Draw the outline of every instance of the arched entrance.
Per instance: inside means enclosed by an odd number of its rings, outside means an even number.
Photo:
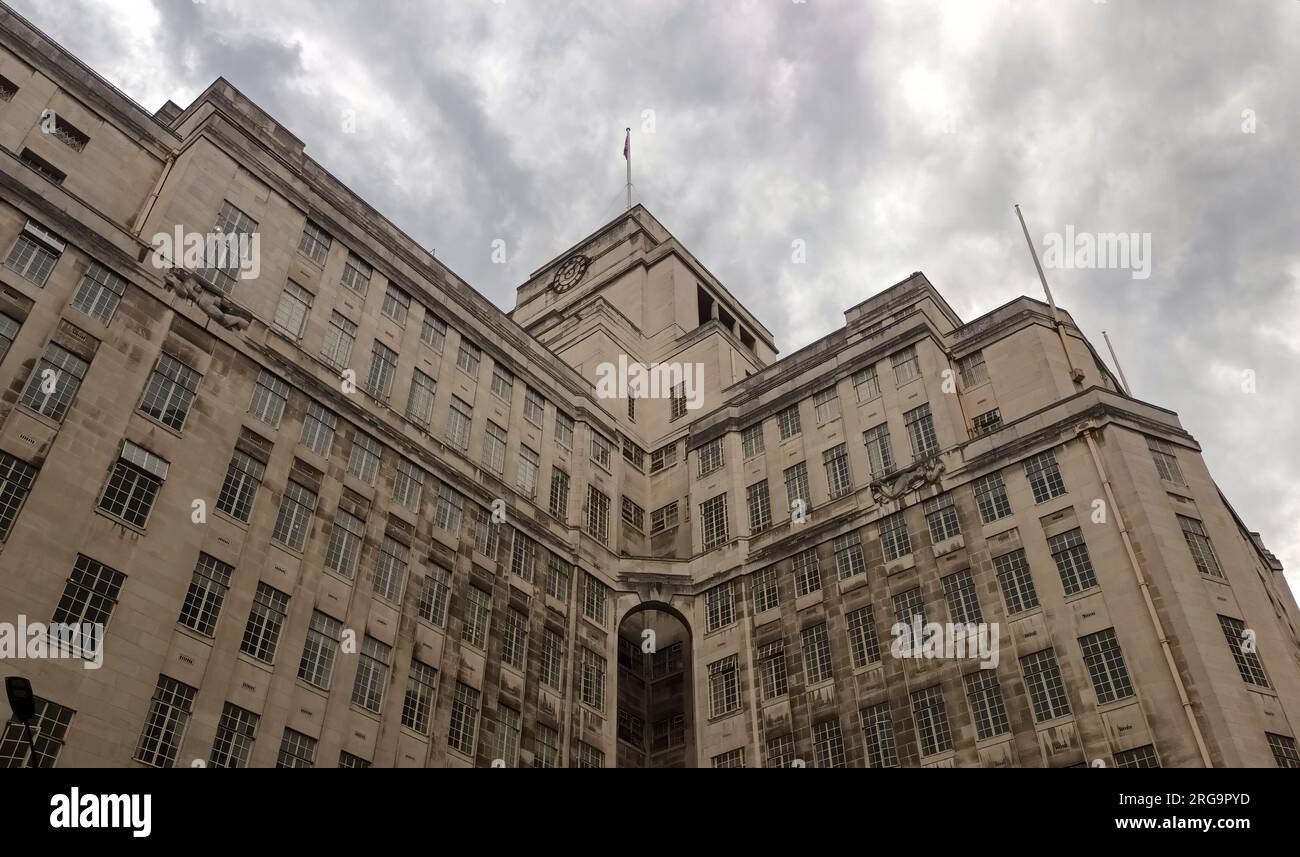
[[[662,602],[646,602],[635,607],[623,617],[618,629],[617,729],[617,767],[679,768],[695,767],[691,634],[689,624],[679,611]]]

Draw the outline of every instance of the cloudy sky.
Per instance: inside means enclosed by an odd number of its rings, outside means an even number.
[[[1040,0],[457,0],[453,2],[148,0],[10,0],[17,9],[147,108],[189,101],[223,75],[305,141],[310,154],[506,310],[526,274],[616,214],[624,191],[623,128],[632,126],[636,195],[772,330],[785,354],[843,325],[843,310],[916,270],[924,271],[963,317],[970,319],[1020,294],[1041,294],[1011,205],[1020,202],[1041,245],[1052,231],[1147,233],[1152,244],[1148,278],[1117,269],[1049,271],[1055,294],[1102,349],[1101,330],[1110,331],[1136,396],[1176,410],[1199,441],[1225,494],[1286,564],[1293,587],[1300,591],[1300,72],[1300,3],[1289,0]],[[508,263],[491,262],[495,239],[506,241]],[[791,261],[794,241],[806,241],[806,263]],[[347,110],[356,111],[354,133],[342,132]]]

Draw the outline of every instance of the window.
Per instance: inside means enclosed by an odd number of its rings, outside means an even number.
[[[234,452],[217,500],[216,509],[239,521],[247,523],[250,519],[254,499],[264,477],[265,465],[238,449]]]
[[[373,713],[381,712],[384,689],[388,680],[388,670],[390,665],[391,647],[367,635],[364,638],[358,654],[358,666],[351,698],[353,704]]]
[[[932,542],[936,544],[959,535],[961,531],[959,521],[954,502],[950,494],[946,493],[925,501],[923,507]]]
[[[551,514],[563,521],[567,521],[567,514],[570,489],[570,482],[568,474],[557,467],[553,467],[550,487],[548,508]]]
[[[861,710],[868,765],[873,768],[894,768],[899,766],[894,730],[887,703],[881,703]]]
[[[881,394],[877,372],[873,365],[860,370],[854,374],[852,381],[855,388],[858,403],[864,403],[879,398]]]
[[[1068,715],[1071,710],[1064,689],[1058,665],[1052,649],[1046,649],[1039,652],[1019,658],[1026,687],[1029,691],[1034,709],[1036,721],[1040,722]]]
[[[488,469],[498,475],[503,474],[507,440],[507,431],[489,420],[485,428],[484,442],[482,453],[482,464]]]
[[[555,729],[538,723],[534,739],[534,768],[549,769],[556,768],[559,763],[559,732]]]
[[[323,566],[350,580],[354,578],[363,543],[365,527],[364,521],[339,507],[336,513],[331,529]]]
[[[779,592],[777,580],[777,571],[775,566],[771,566],[754,574],[751,585],[756,612],[762,612],[779,607]]]
[[[1222,578],[1223,573],[1212,545],[1201,521],[1178,514],[1177,518],[1197,569],[1202,573]]]
[[[217,621],[234,571],[233,567],[201,551],[178,619],[179,623],[205,636],[214,637]]]
[[[540,672],[540,682],[556,690],[563,690],[563,664],[565,648],[564,639],[561,634],[549,628],[544,628]]]
[[[53,615],[52,624],[83,625],[108,624],[126,575],[83,555],[78,555],[73,571],[67,581],[59,603]]]
[[[412,380],[407,400],[406,417],[421,428],[428,430],[432,423],[436,386],[435,381],[422,371],[415,369],[412,374]]]
[[[381,312],[399,325],[404,326],[408,316],[411,299],[407,293],[389,283],[381,307]]]
[[[983,622],[982,611],[979,602],[973,577],[968,568],[942,578],[945,597],[948,604],[951,621],[957,624],[979,624]]]
[[[332,238],[321,227],[307,219],[299,240],[298,251],[318,265],[323,265],[332,243]]]
[[[1250,684],[1267,688],[1271,687],[1260,658],[1255,648],[1253,633],[1248,634],[1243,620],[1218,615],[1219,621],[1235,663],[1243,680]]]
[[[198,277],[225,295],[230,295],[242,264],[250,259],[251,246],[241,240],[258,232],[258,224],[242,211],[225,200],[215,222],[205,254],[205,263],[214,267],[206,267],[196,272]]]
[[[982,351],[978,351],[959,358],[958,364],[964,388],[968,389],[982,384],[988,381],[987,369]]]
[[[912,693],[911,698],[918,740],[922,756],[932,755],[952,749],[951,735],[941,687],[937,685]]]
[[[437,679],[437,670],[416,660],[412,660],[408,677],[401,717],[402,725],[422,735],[428,734],[433,708],[433,702]]]
[[[590,459],[599,466],[608,471],[610,469],[611,457],[611,445],[610,441],[598,433],[593,431],[591,435],[590,452]]]
[[[336,369],[342,369],[348,365],[358,326],[337,312],[332,312],[326,331],[322,351],[322,360],[328,365]]]
[[[38,697],[34,697],[35,709],[35,720],[30,724],[36,756],[34,766],[38,768],[54,768],[63,745],[65,736],[75,711]],[[28,743],[24,723],[7,720],[0,725],[0,768],[27,768],[33,747]]]
[[[798,508],[798,503],[802,503],[802,511],[806,512],[811,509],[806,462],[801,462],[784,470],[784,476],[787,494],[787,501],[792,513]]]
[[[621,516],[624,523],[638,532],[645,532],[644,509],[627,497],[625,495],[621,500]]]
[[[801,636],[804,665],[807,685],[812,685],[832,678],[832,657],[826,623],[822,623],[803,630]]]
[[[1001,589],[1008,614],[1013,615],[1033,609],[1038,606],[1038,600],[1023,549],[1018,550],[994,558],[998,581]]]
[[[751,534],[761,533],[769,528],[772,522],[770,496],[767,480],[746,487],[746,496]]]
[[[703,549],[707,550],[725,543],[729,540],[726,502],[726,494],[724,493],[705,501],[700,507],[700,513]]]
[[[514,377],[510,371],[500,364],[494,364],[490,387],[492,394],[509,404],[512,398]]]
[[[1147,444],[1160,478],[1164,481],[1179,484],[1184,484],[1184,479],[1176,455],[1176,448],[1164,440],[1147,436]]]
[[[761,422],[742,430],[742,438],[743,458],[747,460],[765,452]]]
[[[814,396],[815,412],[816,420],[819,425],[828,421],[839,418],[841,414],[839,400],[836,390],[832,387],[821,391]]]
[[[17,239],[6,260],[6,266],[23,278],[39,287],[43,287],[65,246],[61,239],[29,220]]]
[[[134,757],[138,761],[154,767],[169,768],[175,763],[189,718],[196,689],[163,675],[159,675],[150,707]]]
[[[7,78],[0,76],[0,101],[7,102],[11,101],[18,91],[19,87]]]
[[[6,356],[20,328],[20,324],[7,315],[0,313],[0,361]]]
[[[833,544],[838,579],[843,580],[858,574],[864,574],[866,570],[866,565],[862,547],[860,533],[854,531],[835,538]]]
[[[964,682],[968,701],[977,732],[977,738],[981,740],[1010,732],[1010,728],[1003,697],[995,669],[980,669],[964,676]]]
[[[706,628],[708,632],[715,631],[733,624],[735,620],[734,605],[735,607],[734,583],[730,581],[709,590],[706,597]]]
[[[539,477],[540,459],[539,454],[527,447],[520,445],[516,479],[516,486],[525,496],[532,497],[536,495]]]
[[[7,453],[0,452],[0,542],[6,540],[28,494],[37,474],[37,469]]]
[[[740,706],[739,696],[738,659],[736,654],[708,664],[710,711],[710,717],[717,717],[738,710]]]
[[[73,125],[61,116],[51,113],[54,117],[54,128],[51,135],[70,148],[77,152],[83,151],[90,139],[88,135]]]
[[[677,420],[685,415],[687,408],[687,403],[684,382],[671,387],[670,392],[670,422]]]
[[[397,464],[393,486],[393,498],[400,506],[417,513],[420,507],[426,474],[421,468],[404,458],[399,458]]]
[[[269,663],[273,662],[278,641],[287,613],[289,596],[264,583],[259,583],[241,643],[241,651],[259,660]]]
[[[311,685],[326,690],[330,687],[335,660],[343,628],[341,622],[319,611],[313,612],[298,670],[298,677]]]
[[[607,604],[609,588],[590,574],[584,574],[584,615],[603,627],[607,622]]]
[[[830,497],[834,499],[850,492],[853,486],[846,445],[842,443],[823,452],[823,460],[826,471]]]
[[[1079,641],[1085,663],[1091,676],[1098,703],[1102,704],[1129,697],[1134,693],[1115,631],[1111,628],[1080,638]]]
[[[757,668],[763,701],[767,701],[785,695],[788,691],[787,664],[783,641],[779,640],[759,647]]]
[[[1156,768],[1160,767],[1153,745],[1146,745],[1132,750],[1115,753],[1114,760],[1116,768]]]
[[[1000,414],[1000,410],[996,408],[975,416],[972,420],[972,436],[977,437],[994,432],[1001,428],[1002,422]]]
[[[281,294],[273,322],[274,327],[295,340],[302,338],[314,299],[313,294],[290,279]]]
[[[328,458],[332,448],[337,422],[336,415],[314,402],[309,402],[303,424],[300,440],[301,444],[322,458]]]
[[[373,272],[372,267],[367,263],[349,251],[341,278],[341,284],[360,295],[365,297]]]
[[[905,520],[902,512],[897,512],[884,519],[880,525],[880,538],[885,561],[889,562],[911,553],[912,550]]]
[[[282,495],[281,501],[272,535],[273,539],[295,550],[302,550],[316,506],[317,498],[316,493],[291,480]]]
[[[982,523],[987,524],[1010,515],[1012,511],[1004,484],[1000,474],[995,472],[976,480],[974,488],[976,501],[981,517]]]
[[[208,762],[208,767],[226,769],[246,768],[254,740],[259,717],[254,713],[226,701],[219,721],[214,742]]]
[[[845,749],[838,719],[834,719],[815,724],[812,729],[816,767],[821,768],[842,768],[846,767]]]
[[[744,748],[737,748],[712,757],[712,767],[715,769],[743,769],[745,766]]]
[[[367,769],[371,767],[370,761],[341,750],[338,767],[341,769]]]
[[[377,341],[373,343],[372,358],[366,383],[366,388],[374,397],[386,400],[390,397],[396,370],[397,356],[396,352]]]
[[[449,570],[441,566],[431,565],[425,575],[417,608],[418,616],[437,627],[445,627],[449,596],[451,574]]]
[[[69,408],[89,367],[87,362],[58,345],[50,342],[47,350],[33,371],[21,399],[21,404],[42,415],[61,423]]]
[[[655,680],[680,673],[683,669],[683,648],[681,642],[675,642],[665,649],[661,648],[651,656],[651,678]],[[677,723],[677,715],[674,719],[674,727]],[[680,721],[684,724],[684,718]]]
[[[445,483],[440,483],[438,497],[435,506],[435,526],[444,531],[454,535],[459,533],[462,521],[464,497]]]
[[[569,598],[569,586],[571,567],[567,562],[552,554],[548,559],[546,594],[563,602],[567,602]]]
[[[518,711],[503,705],[498,708],[496,729],[494,759],[502,761],[507,768],[517,768],[521,732],[520,723],[520,715]]]
[[[937,453],[939,447],[928,402],[906,412],[904,418],[914,460],[921,460]]]
[[[778,414],[777,418],[781,440],[783,441],[801,434],[801,426],[797,403],[785,409]]]
[[[652,452],[650,460],[650,473],[654,474],[673,466],[676,464],[677,456],[677,444],[674,442]]]
[[[610,502],[610,498],[590,484],[588,490],[586,526],[586,531],[594,538],[603,544],[608,543],[608,529]]]
[[[446,433],[446,439],[450,445],[463,451],[468,450],[472,420],[472,409],[460,399],[453,396],[449,412]]]
[[[158,492],[168,473],[169,464],[154,454],[126,440],[119,458],[116,463],[98,507],[131,525],[144,528]]]
[[[275,768],[298,769],[311,769],[314,765],[314,760],[317,744],[317,740],[287,727],[284,732]]]
[[[375,595],[390,602],[400,604],[405,582],[410,550],[407,546],[386,535],[382,543],[374,574],[373,591]]]
[[[873,609],[869,605],[846,614],[847,629],[853,667],[861,667],[880,662],[881,658],[880,643],[874,623]]]
[[[426,309],[423,318],[420,336],[420,340],[432,349],[440,352],[445,341],[447,330],[447,324],[441,319]]]
[[[555,415],[554,432],[554,437],[557,443],[565,449],[571,450],[573,446],[574,428],[574,422],[572,418],[565,414],[557,410]]]
[[[698,459],[698,476],[703,477],[721,468],[724,463],[724,456],[723,439],[720,437],[700,447],[697,453]]]
[[[589,649],[583,648],[582,653],[580,698],[583,703],[594,708],[598,711],[604,711],[604,703],[606,668],[606,663],[604,658]]]
[[[869,465],[872,477],[881,477],[894,469],[894,463],[887,424],[881,424],[863,433],[864,443],[866,447]]]
[[[486,645],[488,627],[490,619],[490,595],[477,587],[471,586],[466,590],[462,636],[464,641],[475,648],[484,649]]]
[[[512,540],[511,573],[525,581],[532,582],[535,570],[537,545],[534,541],[515,529]]]
[[[892,596],[893,604],[897,623],[913,625],[919,622],[923,627],[926,622],[924,602],[919,586]],[[919,640],[912,640],[914,645],[919,644]]]
[[[495,560],[497,555],[501,525],[492,521],[492,514],[485,509],[476,506],[471,512],[471,531],[474,541],[474,550]]]
[[[1026,473],[1033,491],[1036,503],[1042,503],[1067,492],[1060,474],[1058,465],[1053,452],[1049,450],[1027,461],[1025,465]]]
[[[71,302],[71,306],[106,325],[110,323],[126,287],[126,280],[99,263],[93,261],[82,279]]]
[[[676,501],[653,511],[651,517],[651,534],[662,532],[674,528],[678,525],[678,505]]]
[[[1058,567],[1065,593],[1069,595],[1079,592],[1097,585],[1094,571],[1080,529],[1076,529],[1048,538],[1048,546]]]
[[[810,548],[795,555],[793,562],[793,571],[795,579],[795,590],[797,598],[822,589],[818,556],[815,548]]]
[[[579,742],[578,763],[578,767],[584,769],[600,769],[604,768],[604,753],[591,745],[581,741]]]
[[[251,415],[274,428],[279,427],[288,398],[289,388],[285,382],[263,370],[259,374],[249,406],[249,411]]]
[[[353,440],[349,455],[348,472],[367,485],[373,485],[377,476],[381,457],[382,447],[376,439],[358,430],[353,433]]]
[[[910,346],[892,355],[890,359],[894,369],[897,385],[900,386],[920,376],[919,358],[915,346]]]
[[[545,410],[545,400],[537,391],[530,387],[526,387],[524,406],[524,418],[540,429],[543,423]]]
[[[140,403],[140,412],[179,432],[185,425],[185,418],[190,412],[190,406],[199,390],[199,373],[165,353],[153,367],[153,373],[144,392],[144,401]]]
[[[767,768],[790,768],[795,760],[795,744],[793,736],[789,733],[769,738],[766,745]]]
[[[459,346],[457,358],[457,367],[472,377],[477,378],[482,355],[480,350],[477,346],[462,338]]]
[[[1297,746],[1295,738],[1266,732],[1266,739],[1278,767],[1293,769],[1300,768],[1300,755],[1297,751]]]
[[[25,146],[19,154],[19,161],[56,185],[62,185],[68,175],[57,168],[52,164]]]

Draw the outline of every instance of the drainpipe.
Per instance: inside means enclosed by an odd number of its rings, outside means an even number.
[[[1109,477],[1100,456],[1098,446],[1093,436],[1096,427],[1091,423],[1079,431],[1087,443],[1097,475],[1102,482],[1109,507],[1122,539],[1130,566],[1142,595],[1150,619],[1160,643],[1168,669],[1177,691],[1183,710],[1193,734],[1203,763],[1206,768],[1214,767],[1190,701],[1176,665],[1168,636],[1159,617],[1150,593],[1149,584],[1136,557],[1126,525],[1118,507]]]
[[[575,708],[573,701],[578,689],[573,673],[574,663],[574,650],[577,644],[577,628],[581,618],[577,599],[579,575],[583,573],[576,561],[572,566],[568,609],[569,613],[568,643],[566,655],[565,690],[561,697],[562,717],[562,742],[560,757],[560,768],[568,767],[572,734],[572,719]]]
[[[753,741],[759,758],[755,760],[755,767],[759,767],[758,763],[762,761],[760,746],[760,736],[758,714],[758,703],[754,668],[755,652],[752,639],[753,617],[752,604],[746,604],[747,615],[743,626],[744,630],[744,642],[747,654],[746,662],[748,675],[751,728],[754,737]]]
[[[138,237],[161,191],[163,185],[169,176],[171,170],[179,154],[179,150],[173,149],[167,156],[163,168],[150,193],[137,216],[131,228],[131,233]]]

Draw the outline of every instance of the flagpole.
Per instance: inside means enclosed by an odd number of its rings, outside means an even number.
[[[625,146],[626,158],[626,166],[627,182],[626,186],[627,206],[628,211],[632,206],[632,200],[631,195],[632,191],[631,178],[631,161],[630,138],[630,126],[626,130],[627,134]]]

